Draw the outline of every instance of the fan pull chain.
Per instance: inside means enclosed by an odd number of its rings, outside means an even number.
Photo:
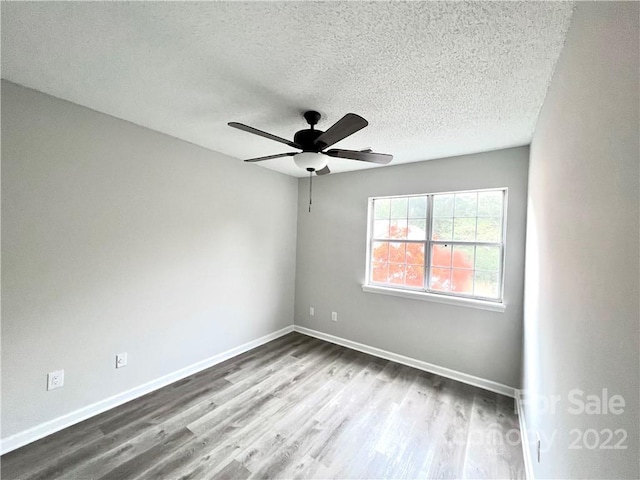
[[[309,173],[310,178],[309,189],[309,213],[311,212],[312,198],[312,186],[313,170],[310,170]]]

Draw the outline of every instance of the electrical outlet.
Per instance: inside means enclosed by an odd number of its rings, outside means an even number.
[[[314,316],[315,313],[314,308],[315,307],[311,306],[309,308],[309,314],[310,316]]]
[[[541,461],[541,441],[540,437],[538,433],[536,433],[537,445],[537,462],[540,463]]]
[[[337,322],[338,320],[338,316],[337,312],[332,312],[331,317],[332,321]]]
[[[127,353],[118,353],[120,354],[116,354],[116,366],[115,364],[116,369],[118,369],[127,366]]]
[[[58,371],[50,372],[47,376],[47,390],[51,390],[55,389],[60,388],[64,385],[64,370],[60,370]]]

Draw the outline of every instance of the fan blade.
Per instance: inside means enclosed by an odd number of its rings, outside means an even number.
[[[294,148],[303,148],[293,142],[277,136],[254,128],[237,122],[229,122],[228,125],[232,127],[270,139],[278,142],[283,143]]]
[[[319,136],[314,142],[317,147],[322,150],[349,136],[367,126],[368,122],[363,118],[358,115],[352,113],[348,113],[326,131]]]
[[[316,170],[316,174],[319,175],[325,175],[331,173],[329,168],[327,167],[329,166],[325,166],[325,167],[319,170]]]
[[[369,152],[365,152],[339,149],[332,149],[322,153],[324,153],[333,157],[349,159],[374,163],[379,164],[388,164],[393,158],[393,156],[389,154],[385,154]]]
[[[285,153],[255,158],[244,160],[246,162],[257,162],[272,159],[295,155],[300,152],[287,152],[289,153]]]

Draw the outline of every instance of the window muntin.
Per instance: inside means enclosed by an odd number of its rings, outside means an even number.
[[[370,198],[370,214],[368,268],[368,284],[406,290],[410,290],[495,301],[502,300],[506,189],[483,190],[393,197]]]

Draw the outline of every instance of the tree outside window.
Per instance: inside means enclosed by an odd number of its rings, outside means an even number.
[[[504,204],[505,190],[480,191],[398,197],[374,198],[372,204],[369,269],[370,273],[370,283],[399,288],[498,300],[502,290],[501,282],[503,242]]]

